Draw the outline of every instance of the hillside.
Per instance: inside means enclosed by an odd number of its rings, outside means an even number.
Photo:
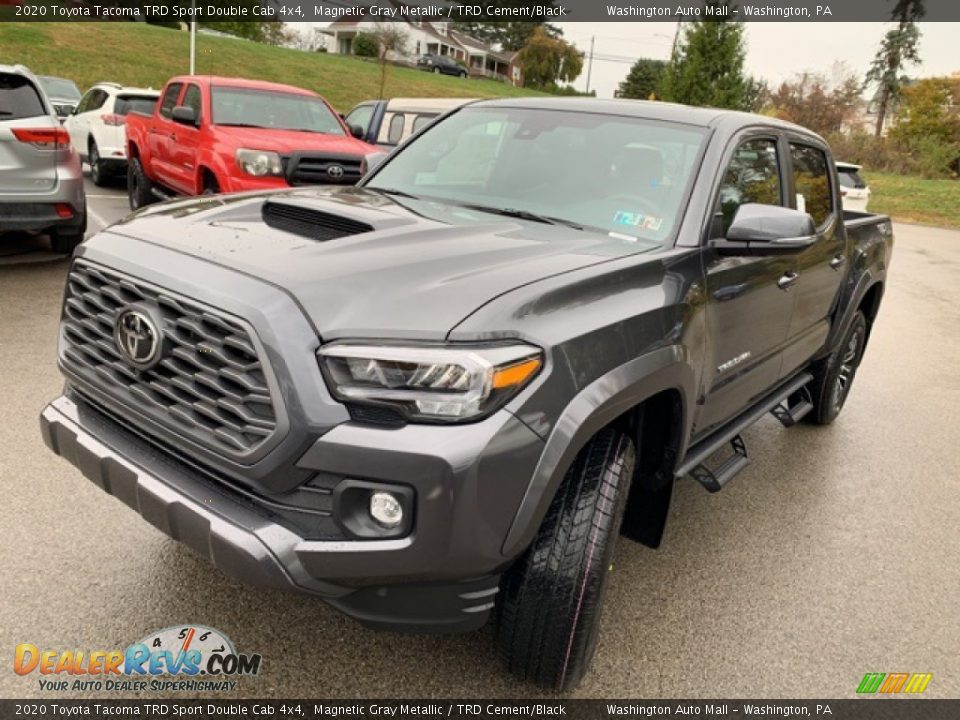
[[[37,73],[70,77],[83,89],[98,81],[111,80],[122,84],[159,88],[171,76],[189,72],[189,35],[185,32],[136,23],[36,23],[0,23],[0,64],[22,63]],[[230,75],[286,83],[311,89],[323,95],[340,111],[349,110],[355,103],[378,97],[380,68],[374,63],[356,58],[279,48],[243,40],[197,34],[197,71],[206,74]],[[407,68],[389,67],[385,91],[386,97],[484,97],[529,95],[537,93],[490,80],[462,79],[435,75]]]

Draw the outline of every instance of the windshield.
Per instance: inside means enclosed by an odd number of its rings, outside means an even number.
[[[703,144],[704,134],[700,129],[675,124],[667,125],[635,118],[576,112],[529,109],[468,107],[427,129],[425,133],[403,149],[372,178],[366,187],[458,204],[476,206],[527,219],[555,220],[584,229],[661,241],[672,233],[694,165]]]
[[[39,77],[38,79],[48,97],[78,100],[82,95],[75,84],[71,81],[65,79],[52,77]]]
[[[318,97],[287,93],[230,87],[213,87],[212,92],[212,122],[216,124],[323,133],[341,135],[345,134],[337,118],[324,102]]]

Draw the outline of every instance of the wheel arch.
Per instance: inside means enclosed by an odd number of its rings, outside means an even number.
[[[582,448],[600,431],[612,425],[618,425],[634,437],[640,458],[644,458],[643,443],[650,442],[653,449],[648,459],[639,462],[634,477],[624,523],[624,534],[652,547],[658,546],[663,533],[673,485],[673,467],[685,451],[692,418],[690,407],[695,397],[693,368],[686,362],[687,352],[682,346],[672,345],[649,353],[616,368],[592,382],[573,398],[554,425],[532,478],[504,542],[502,552],[505,557],[515,558],[532,542],[567,471]],[[656,508],[642,508],[642,501],[656,499]],[[654,422],[665,412],[669,414],[667,424]],[[651,478],[638,469],[649,470],[652,466],[657,470]]]

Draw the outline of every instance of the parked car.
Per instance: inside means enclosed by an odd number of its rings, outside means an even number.
[[[86,242],[70,270],[60,333],[59,362],[66,379],[66,393],[42,411],[45,442],[101,487],[226,571],[251,582],[312,593],[371,626],[435,632],[476,629],[495,613],[499,648],[514,674],[562,690],[575,685],[589,665],[596,644],[606,579],[618,533],[655,548],[661,543],[675,480],[688,476],[715,493],[748,464],[743,432],[771,411],[788,428],[801,420],[828,426],[844,408],[879,309],[893,246],[890,218],[843,212],[830,147],[811,131],[769,117],[659,103],[586,99],[524,98],[482,101],[457,109],[399,148],[354,187],[310,189],[171,203],[141,211]],[[711,458],[725,449],[731,457],[718,465]]]
[[[81,96],[80,92],[75,83],[71,80],[63,78],[50,76],[38,76],[38,80],[46,95],[51,103],[56,114],[62,121],[71,114]]]
[[[67,133],[60,123],[36,76],[22,65],[0,65],[0,234],[9,231],[49,232],[53,251],[60,253],[69,253],[82,241],[86,226],[86,206],[80,160],[71,147]]]
[[[438,74],[443,74],[457,76],[463,78],[467,78],[468,74],[467,69],[448,56],[428,53],[418,58],[417,65],[419,69],[424,70]]]
[[[836,162],[836,166],[842,201],[844,209],[853,211],[866,212],[871,192],[860,174],[862,166],[844,162]]]
[[[340,117],[323,98],[310,91],[286,85],[226,77],[188,76],[172,78],[165,86],[151,116],[133,112],[127,114],[128,192],[132,210],[171,194],[193,195],[282,188],[310,184],[353,184],[365,173],[366,156],[380,151],[352,136]]]
[[[127,168],[126,143],[126,117],[132,111],[148,114],[152,112],[159,96],[157,90],[126,87],[113,83],[102,82],[92,86],[82,98],[74,111],[64,124],[70,135],[71,143],[80,156],[90,166],[90,176],[93,183],[99,186],[106,185],[112,177],[125,173]]]
[[[344,118],[354,136],[389,152],[398,145],[443,114],[472,101],[472,99],[450,98],[394,98],[389,100],[372,100],[358,104]]]

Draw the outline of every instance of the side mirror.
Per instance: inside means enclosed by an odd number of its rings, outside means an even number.
[[[354,124],[350,124],[348,127],[352,136],[358,139],[363,139],[365,134],[365,130],[362,126]]]
[[[171,118],[176,123],[187,125],[196,126],[197,122],[197,115],[195,109],[189,106],[177,106],[173,108]]]
[[[712,240],[711,245],[720,255],[779,255],[799,253],[814,244],[817,239],[816,230],[813,219],[809,214],[794,209],[754,203],[748,203],[739,207],[729,228],[725,239]]]

